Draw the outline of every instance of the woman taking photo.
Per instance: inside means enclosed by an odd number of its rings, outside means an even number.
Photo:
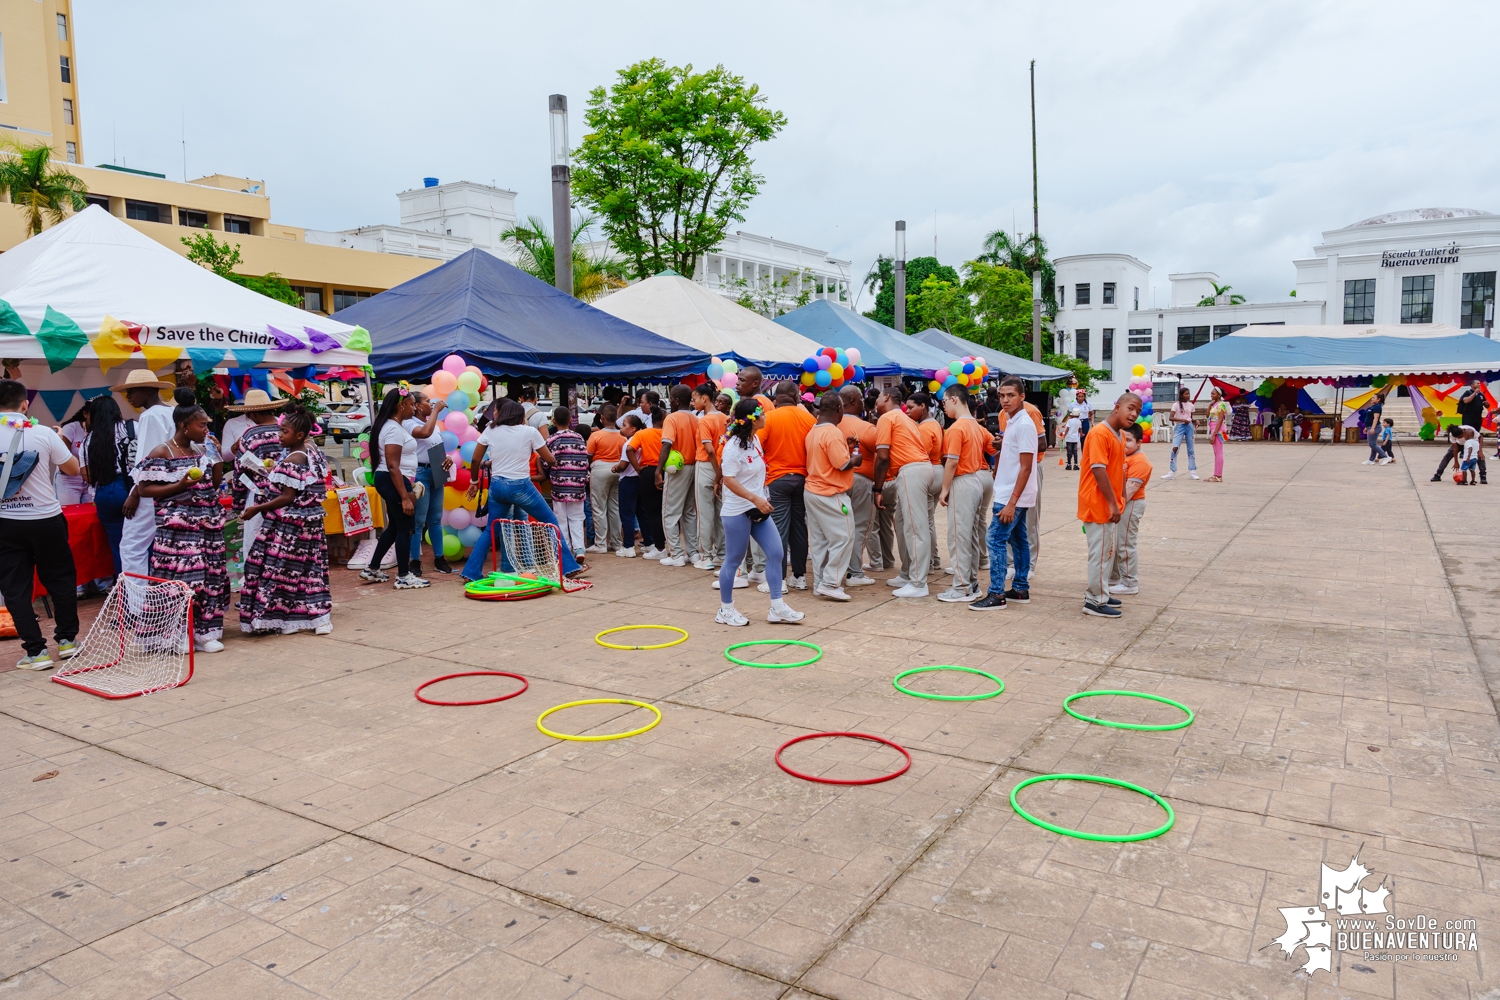
[[[430,582],[410,572],[411,535],[414,527],[415,498],[413,488],[417,467],[418,442],[403,425],[415,412],[415,397],[405,382],[387,391],[370,432],[377,463],[374,474],[374,484],[386,507],[387,524],[379,538],[369,565],[359,573],[365,582],[386,582],[390,577],[379,569],[385,555],[394,545],[397,559],[397,577],[393,585],[397,589],[418,589],[430,586]]]
[[[228,603],[229,585],[223,529],[228,515],[219,500],[220,469],[202,449],[208,434],[208,416],[198,405],[177,406],[173,412],[175,433],[167,442],[151,451],[135,468],[138,495],[154,501],[155,535],[150,558],[151,576],[188,583],[192,591],[194,649],[210,654],[222,650],[223,618]]]
[[[99,519],[109,541],[116,576],[122,571],[120,543],[124,522],[123,506],[133,484],[128,474],[133,458],[135,435],[134,421],[124,420],[118,405],[111,394],[96,396],[88,405],[90,431],[81,448],[82,476],[94,491],[94,501]]]
[[[756,431],[765,427],[764,411],[758,400],[746,397],[736,404],[729,422],[721,463],[723,502],[721,513],[727,553],[719,574],[721,605],[715,623],[733,626],[748,626],[748,620],[734,607],[733,594],[736,570],[744,561],[752,536],[766,554],[765,570],[771,598],[767,621],[771,623],[796,623],[805,616],[787,606],[782,598],[783,574],[783,549],[780,536],[770,516],[771,506],[766,494],[764,453]]]
[[[469,464],[472,477],[468,495],[472,500],[479,491],[481,464],[488,455],[491,465],[488,511],[490,529],[498,531],[496,520],[520,519],[523,513],[538,521],[558,527],[558,522],[551,508],[531,480],[530,464],[533,453],[550,466],[556,464],[539,431],[525,423],[525,409],[519,402],[507,398],[500,402],[495,422],[481,433]],[[461,573],[465,580],[474,581],[484,576],[484,564],[490,550],[482,544],[476,544]],[[562,543],[559,527],[556,540],[563,573],[570,578],[580,576],[584,569],[574,557],[570,546]],[[504,537],[501,533],[502,560]]]
[[[1224,443],[1228,435],[1232,413],[1229,404],[1224,401],[1222,391],[1216,387],[1211,390],[1211,400],[1208,413],[1208,432],[1214,455],[1214,473],[1209,477],[1208,482],[1222,482],[1224,458]]]

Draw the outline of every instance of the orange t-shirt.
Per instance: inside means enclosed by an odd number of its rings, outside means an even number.
[[[592,461],[619,462],[626,442],[623,436],[617,430],[600,428],[591,433],[586,444],[586,451]]]
[[[806,454],[807,474],[805,490],[823,496],[832,496],[847,492],[852,488],[854,469],[839,471],[851,458],[845,434],[839,424],[815,424],[806,437]]]
[[[1125,475],[1125,462],[1124,447],[1117,432],[1103,420],[1092,426],[1084,441],[1080,460],[1081,472],[1079,477],[1077,515],[1080,520],[1089,523],[1107,523],[1110,518],[1109,502],[1099,490],[1091,469],[1093,465],[1104,465],[1107,477],[1114,491],[1117,503],[1123,507],[1123,491]]]
[[[683,455],[683,465],[695,464],[697,454],[698,418],[691,410],[679,410],[671,413],[665,419],[661,431],[663,440],[671,440],[673,449]]]
[[[768,397],[762,394],[756,394],[753,398],[758,401],[768,417],[775,407],[773,401]]]
[[[653,467],[659,465],[663,435],[662,428],[649,428],[638,432],[629,441],[629,445],[637,450],[644,471],[648,467]]]
[[[942,465],[943,447],[943,429],[934,418],[920,422],[917,426],[919,432],[930,463],[937,465]]]
[[[1023,402],[1023,406],[1037,429],[1039,437],[1043,437],[1045,433],[1045,425],[1040,412],[1034,405],[1028,402]],[[998,415],[998,425],[1002,435],[1008,423],[1008,416],[1002,408]]]
[[[1146,492],[1146,487],[1149,482],[1153,469],[1143,450],[1138,450],[1133,454],[1125,455],[1125,480],[1138,479],[1142,484],[1132,499],[1144,499]]]
[[[976,419],[969,417],[960,417],[947,428],[944,434],[943,454],[957,456],[955,477],[989,469],[986,456],[994,452],[992,435]]]
[[[914,421],[897,407],[878,417],[876,424],[876,445],[889,447],[888,480],[893,480],[901,468],[908,464],[928,461],[928,455],[922,435]]]
[[[766,413],[765,424],[761,437],[765,455],[767,485],[786,474],[807,474],[806,436],[817,419],[799,404],[779,407]]]
[[[874,425],[858,417],[847,414],[842,417],[839,426],[840,432],[846,437],[854,437],[859,441],[862,459],[861,463],[854,471],[868,479],[873,479],[873,470],[876,453],[876,431]]]
[[[721,457],[722,453],[724,432],[727,424],[727,416],[715,409],[706,412],[703,416],[698,417],[698,440],[696,461],[709,461],[709,454],[703,442],[708,441],[714,449],[715,458]]]

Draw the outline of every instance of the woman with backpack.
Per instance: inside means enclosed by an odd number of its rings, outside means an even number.
[[[96,397],[87,404],[89,431],[80,448],[80,457],[83,464],[82,477],[93,489],[96,511],[109,541],[116,576],[122,571],[120,544],[125,519],[122,507],[133,485],[128,471],[135,465],[135,421],[124,419],[113,395],[105,394]]]

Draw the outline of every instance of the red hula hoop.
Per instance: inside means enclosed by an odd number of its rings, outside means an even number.
[[[855,732],[816,732],[795,737],[785,742],[775,751],[775,763],[785,772],[795,777],[811,782],[838,785],[866,785],[884,782],[900,776],[910,768],[912,761],[911,755],[906,749],[893,741],[877,735]],[[781,759],[781,753],[788,747],[801,741],[824,737],[850,737],[876,742],[895,749],[905,757],[905,764],[897,770],[887,775],[872,778],[852,780],[831,779],[810,775],[796,771],[784,764]]]
[[[444,675],[426,681],[415,690],[415,696],[419,701],[429,705],[449,707],[483,705],[511,699],[525,692],[530,686],[526,678],[518,674],[498,671],[469,671]],[[445,680],[471,676],[493,676],[508,677],[521,681],[521,687],[517,690],[495,698],[463,701],[440,701],[427,698],[422,695],[422,691],[429,686]]]

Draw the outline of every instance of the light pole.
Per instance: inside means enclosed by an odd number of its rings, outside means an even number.
[[[1032,246],[1033,250],[1034,268],[1032,275],[1033,283],[1032,328],[1032,360],[1039,364],[1041,360],[1041,331],[1042,289],[1041,258],[1039,232],[1039,215],[1035,98],[1035,59],[1030,63],[1031,116],[1033,167],[1033,204],[1034,222]]]
[[[574,291],[571,252],[570,172],[567,115],[567,99],[565,95],[556,94],[549,96],[549,112],[554,243],[554,285],[571,296]]]
[[[895,222],[895,258],[893,266],[895,287],[894,296],[894,319],[895,329],[899,332],[905,333],[905,280],[906,224],[904,220]]]

